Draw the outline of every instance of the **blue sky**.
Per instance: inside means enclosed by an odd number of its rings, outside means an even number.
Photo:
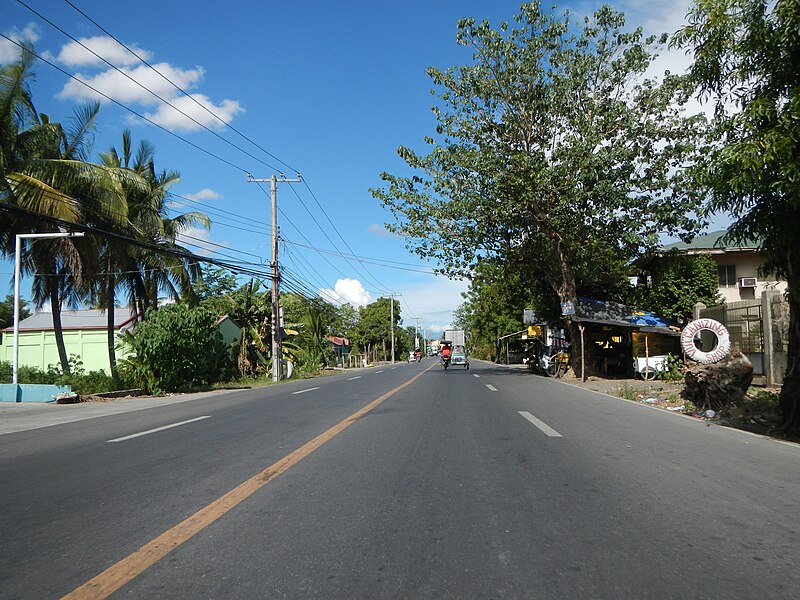
[[[170,191],[187,199],[176,210],[203,210],[215,221],[211,231],[190,231],[184,243],[199,254],[265,263],[269,261],[269,184],[247,183],[246,172],[260,179],[283,173],[291,179],[300,171],[305,183],[279,185],[278,198],[283,264],[296,284],[327,299],[337,296],[357,304],[398,293],[405,324],[416,318],[430,331],[447,328],[468,284],[431,275],[431,265],[407,252],[404,239],[387,234],[383,225],[392,218],[368,192],[380,184],[380,172],[403,173],[405,165],[396,155],[397,146],[421,147],[424,135],[434,135],[432,83],[424,71],[429,65],[442,68],[469,63],[470,52],[454,43],[458,18],[510,20],[519,9],[520,0],[408,0],[401,2],[334,1],[256,2],[239,0],[182,2],[142,0],[134,4],[92,0],[70,0],[86,17],[62,0],[0,0],[0,32],[12,38],[30,37],[39,54],[183,139],[174,136],[105,100],[95,133],[94,154],[120,144],[122,130],[131,128],[135,143],[145,138],[156,147],[156,167],[180,171],[182,181]],[[39,62],[32,88],[37,109],[62,122],[77,105],[95,94],[46,63]],[[683,23],[689,0],[619,0],[610,4],[626,13],[630,27],[641,25],[649,33],[672,32]],[[203,129],[82,49],[59,28],[210,129]],[[107,37],[98,24],[194,97],[189,99]],[[677,71],[687,63],[682,53],[665,55],[656,68]],[[592,11],[601,2],[558,2],[560,12],[567,8],[579,15]],[[12,262],[0,264],[0,279],[12,293]],[[0,63],[13,59],[15,49],[0,37]],[[336,254],[358,255],[363,261],[347,260]]]

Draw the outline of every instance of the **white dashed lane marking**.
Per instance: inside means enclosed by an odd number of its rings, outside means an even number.
[[[201,416],[192,419],[168,425],[123,437],[107,440],[108,443],[112,443],[124,441],[157,432],[176,427],[209,418],[211,416]]]
[[[519,411],[519,414],[529,421],[549,437],[562,437],[562,435],[553,429],[545,423],[534,416],[530,413],[525,411]]]
[[[304,393],[315,390],[320,389],[319,385],[318,387],[314,387],[292,392],[292,395],[295,395]]]

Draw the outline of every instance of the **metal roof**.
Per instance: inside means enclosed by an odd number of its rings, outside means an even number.
[[[62,330],[106,329],[107,324],[107,317],[105,309],[89,309],[85,310],[61,310]],[[40,312],[20,321],[19,326],[20,331],[53,330],[53,320],[51,312]],[[114,325],[117,330],[132,324],[136,321],[136,314],[129,308],[114,308]],[[5,332],[13,331],[13,326],[4,329]]]
[[[695,236],[689,244],[681,241],[665,245],[660,250],[684,250],[688,251],[697,250],[726,250],[746,249],[750,250],[759,248],[759,243],[752,241],[746,241],[741,244],[732,246],[723,244],[721,240],[727,232],[726,230],[721,230],[702,235]]]

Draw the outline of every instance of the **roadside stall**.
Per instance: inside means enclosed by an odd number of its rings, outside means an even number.
[[[603,376],[614,377],[639,377],[655,378],[658,372],[666,369],[668,354],[681,355],[680,329],[666,319],[648,311],[635,310],[618,303],[581,298],[570,314],[565,314],[564,318],[577,323],[582,331],[587,371]]]

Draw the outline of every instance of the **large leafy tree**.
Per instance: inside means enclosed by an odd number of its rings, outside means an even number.
[[[410,178],[383,173],[384,188],[372,191],[397,218],[388,228],[410,237],[412,248],[420,255],[437,259],[444,274],[469,276],[479,257],[495,257],[512,265],[530,263],[562,301],[574,301],[584,288],[618,289],[624,279],[622,265],[656,242],[656,233],[663,230],[689,234],[699,226],[693,217],[696,200],[687,191],[680,166],[689,161],[703,117],[685,117],[679,106],[686,99],[678,78],[669,75],[661,82],[643,78],[664,39],[645,38],[640,30],[624,31],[624,16],[605,6],[581,24],[543,9],[538,1],[523,5],[514,25],[503,23],[495,30],[487,23],[465,18],[458,25],[457,42],[474,50],[472,64],[443,70],[427,70],[438,88],[436,138],[425,139],[432,149],[426,154],[401,146],[399,154],[415,172]]]
[[[14,295],[7,295],[5,300],[0,302],[0,329],[4,329],[13,325],[14,309]],[[24,319],[31,315],[27,307],[28,302],[21,298],[20,299],[20,320]]]
[[[358,322],[351,334],[351,340],[368,355],[377,356],[379,348],[384,361],[390,359],[391,337],[392,326],[398,331],[401,319],[400,302],[394,299],[381,297],[374,302],[359,308],[359,317]],[[392,325],[392,307],[394,303],[394,321]]]
[[[695,58],[689,73],[704,96],[716,101],[715,125],[716,143],[707,154],[708,161],[697,172],[699,182],[711,195],[710,210],[728,212],[736,219],[728,231],[729,242],[760,239],[765,271],[771,271],[787,280],[790,312],[788,366],[781,393],[781,405],[786,428],[800,428],[800,238],[797,234],[797,225],[800,221],[800,69],[800,4],[795,0],[704,0],[695,2],[689,14],[689,25],[679,32],[675,42],[692,50]]]
[[[657,257],[650,272],[652,279],[652,286],[640,285],[629,297],[635,308],[649,309],[685,325],[691,319],[694,305],[699,302],[711,307],[720,303],[718,274],[716,262],[708,255],[692,255],[677,254]]]

